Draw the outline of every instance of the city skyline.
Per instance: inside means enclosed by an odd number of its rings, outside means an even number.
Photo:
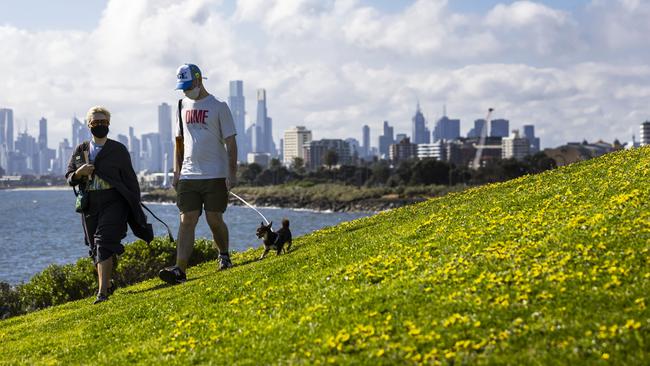
[[[350,137],[343,139],[330,138],[312,139],[312,132],[303,125],[283,131],[284,138],[279,141],[279,151],[260,151],[260,147],[249,150],[244,145],[241,150],[247,155],[247,159],[239,159],[241,163],[255,162],[267,167],[271,158],[277,158],[287,166],[292,166],[294,157],[301,157],[309,164],[322,164],[326,149],[335,149],[340,162],[344,164],[357,164],[357,159],[370,160],[377,158],[396,162],[411,157],[434,157],[441,160],[449,159],[457,164],[467,164],[458,154],[466,155],[476,149],[479,135],[486,134],[485,148],[490,150],[486,160],[514,157],[519,160],[540,151],[540,138],[535,132],[535,125],[529,124],[514,128],[507,119],[491,119],[487,127],[484,119],[477,119],[465,135],[460,133],[460,120],[448,118],[443,108],[444,116],[434,123],[435,127],[430,136],[420,136],[421,141],[417,142],[417,135],[429,131],[428,123],[421,113],[418,102],[412,120],[412,135],[395,131],[388,121],[383,122],[383,133],[377,137],[377,146],[372,145],[369,126],[364,125],[361,130],[361,139]],[[43,116],[39,121],[38,136],[34,137],[25,130],[13,138],[13,109],[0,109],[0,166],[8,175],[37,174],[62,174],[74,147],[91,138],[87,125],[76,117],[71,118],[70,137],[59,142],[57,150],[48,148],[48,121]],[[170,105],[163,102],[158,107],[158,132],[142,133],[137,139],[134,127],[129,126],[129,135],[117,134],[111,137],[128,147],[134,168],[138,172],[160,173],[171,169],[170,156],[172,149],[172,132],[175,128]],[[590,144],[577,141],[566,141],[565,145],[544,151],[548,155],[557,155],[557,150],[567,146],[582,146],[588,150],[604,153],[613,149],[634,147],[648,144],[650,122],[646,121],[640,124],[640,139],[630,144],[615,141],[611,144],[599,140]],[[248,147],[253,140],[263,144],[268,141],[260,128],[254,128],[257,123],[252,123],[244,134]],[[266,108],[266,94],[264,89],[258,89],[258,119],[270,122]],[[243,81],[235,81],[236,89],[242,90]],[[242,92],[235,90],[235,97]],[[465,153],[454,152],[464,149]]]
[[[31,131],[41,116],[48,118],[52,141],[67,136],[67,122],[74,113],[79,114],[94,105],[104,105],[114,112],[114,132],[126,135],[128,126],[137,126],[143,133],[156,131],[156,106],[163,101],[173,106],[181,93],[173,90],[175,68],[184,62],[194,62],[202,68],[209,91],[225,102],[229,96],[229,80],[246,80],[244,95],[252,107],[257,89],[264,88],[269,96],[268,108],[273,119],[273,137],[277,144],[283,130],[296,125],[311,125],[316,138],[356,136],[359,126],[369,124],[375,136],[384,118],[401,131],[409,131],[414,101],[419,100],[426,120],[438,120],[442,104],[447,104],[449,115],[462,120],[464,131],[490,107],[495,108],[495,117],[536,125],[545,148],[570,140],[631,140],[639,122],[650,118],[647,100],[650,68],[645,65],[650,49],[647,45],[649,3],[637,1],[584,1],[567,3],[559,1],[461,1],[423,0],[398,2],[380,1],[268,1],[265,11],[253,0],[170,2],[112,0],[93,6],[66,7],[80,19],[92,15],[93,22],[52,21],[58,12],[45,13],[46,5],[32,5],[29,12],[12,11],[0,14],[0,66],[9,71],[0,90],[0,105],[12,108],[17,115],[16,128],[22,131],[26,120]],[[254,119],[254,111],[247,112],[246,123]],[[26,22],[28,13],[41,22]]]
[[[446,113],[446,108],[443,107],[443,115],[436,121],[431,121],[422,114],[419,101],[412,113],[411,125],[408,129],[404,129],[402,133],[410,137],[414,143],[427,143],[440,139],[454,139],[458,137],[471,137],[480,121],[484,123],[484,119],[475,119],[473,128],[467,128],[460,119],[451,119]],[[252,152],[251,148],[255,141],[245,141],[251,138],[249,128],[257,126],[260,120],[266,120],[265,127],[270,128],[270,123],[266,106],[267,98],[265,89],[258,89],[257,108],[256,112],[257,120],[246,121],[241,115],[249,115],[245,109],[245,98],[242,94],[244,82],[240,80],[232,80],[230,84],[232,94],[228,98],[229,104],[235,105],[231,110],[234,119],[238,119],[236,126],[243,124],[246,128],[237,128],[238,136],[238,143],[242,151]],[[153,131],[146,130],[141,134],[160,133],[165,141],[173,141],[172,134],[176,132],[177,107],[162,101],[157,107],[157,123]],[[71,143],[74,147],[83,140],[88,140],[91,136],[85,122],[80,120],[75,112],[72,119]],[[505,137],[510,134],[509,119],[491,119],[491,130],[487,135]],[[384,120],[375,124],[371,123],[360,125],[361,128],[367,127],[370,135],[375,131],[378,137],[382,131],[381,124],[388,122],[394,130],[394,122]],[[116,141],[120,135],[126,137],[125,133],[131,134],[130,130],[134,126],[120,126],[117,130],[112,122],[110,131]],[[276,140],[278,143],[281,138],[270,141],[265,140],[257,152],[269,152],[269,145],[273,145],[277,151]],[[11,113],[13,125],[16,126],[14,109],[10,108],[0,108],[0,124],[5,123],[2,117],[6,113]],[[443,126],[450,123],[452,132],[444,133],[436,137],[436,126],[446,129],[450,128]],[[363,132],[350,136],[342,136],[343,139],[352,137],[360,141],[365,141]],[[370,139],[370,147],[379,148],[380,142],[374,143]],[[15,130],[18,133],[28,132],[29,128],[23,123],[24,131]],[[416,141],[418,132],[428,136]],[[172,151],[173,146],[169,146],[167,151],[161,148],[161,154]],[[36,124],[40,125],[42,119],[47,120],[46,116],[42,116]],[[338,138],[325,134],[321,138]],[[0,133],[0,143],[5,138]],[[238,160],[245,161],[245,155]],[[279,131],[282,137],[285,131]],[[263,129],[259,133],[265,134]],[[524,124],[520,124],[523,129]],[[374,129],[369,126],[374,125]],[[578,138],[573,140],[582,140]]]

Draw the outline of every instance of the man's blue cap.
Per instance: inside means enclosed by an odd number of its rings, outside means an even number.
[[[177,81],[176,90],[185,90],[189,89],[192,85],[193,80],[203,78],[200,69],[196,65],[192,64],[184,64],[178,68],[177,73]]]

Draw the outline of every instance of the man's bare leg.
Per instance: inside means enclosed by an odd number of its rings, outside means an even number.
[[[180,214],[180,223],[178,237],[176,265],[185,273],[188,265],[189,259],[192,253],[195,237],[195,230],[200,214],[200,210],[192,211]]]
[[[226,224],[223,219],[223,213],[214,211],[216,212],[206,212],[206,220],[210,228],[213,235],[214,241],[220,253],[228,253],[229,247],[229,233],[228,228]]]

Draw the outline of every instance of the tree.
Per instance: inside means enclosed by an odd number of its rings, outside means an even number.
[[[323,158],[325,164],[325,166],[326,164],[331,171],[332,166],[336,165],[339,161],[339,157],[336,151],[330,149],[326,151]]]
[[[409,182],[413,173],[413,169],[416,163],[416,159],[410,159],[401,161],[394,171],[394,175],[396,175],[401,179],[397,180],[393,179],[393,183],[398,181],[401,182],[400,184],[405,184]]]
[[[6,172],[5,171],[0,165],[0,177],[4,176]]]
[[[547,170],[553,169],[557,167],[556,161],[548,156],[543,152],[539,152],[535,154],[524,157],[524,161],[528,166],[528,173],[533,174],[540,173]]]
[[[391,172],[390,167],[387,161],[383,160],[379,160],[370,167],[372,173],[371,178],[367,181],[368,185],[382,185],[386,183],[390,176]]]
[[[273,170],[276,169],[280,168],[282,165],[279,159],[275,158],[272,158],[270,162],[269,168]]]
[[[368,181],[372,174],[371,170],[367,167],[358,167],[355,172],[353,180],[353,184],[360,187],[360,186],[364,185]]]
[[[450,172],[450,167],[448,163],[432,158],[426,158],[418,161],[413,166],[412,173],[409,181],[409,185],[432,185],[430,184],[444,185],[449,184]]]
[[[240,181],[243,183],[253,184],[256,180],[257,176],[261,173],[263,169],[258,163],[252,163],[247,165],[242,165],[238,173]]]
[[[304,159],[299,157],[294,157],[292,162],[291,167],[292,170],[298,172],[296,173],[303,174],[304,172]]]

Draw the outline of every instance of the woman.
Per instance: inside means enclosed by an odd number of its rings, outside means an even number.
[[[103,107],[95,106],[88,111],[86,118],[93,140],[84,142],[77,146],[69,162],[66,177],[70,185],[77,186],[88,199],[82,214],[82,223],[85,234],[85,242],[90,248],[89,252],[94,261],[98,275],[99,288],[95,304],[106,301],[115,288],[111,280],[111,275],[118,256],[125,251],[121,241],[126,235],[127,223],[135,235],[149,243],[153,238],[152,226],[146,222],[146,218],[140,205],[140,191],[136,175],[132,166],[129,153],[125,146],[118,142],[107,138],[110,122],[110,112]]]

